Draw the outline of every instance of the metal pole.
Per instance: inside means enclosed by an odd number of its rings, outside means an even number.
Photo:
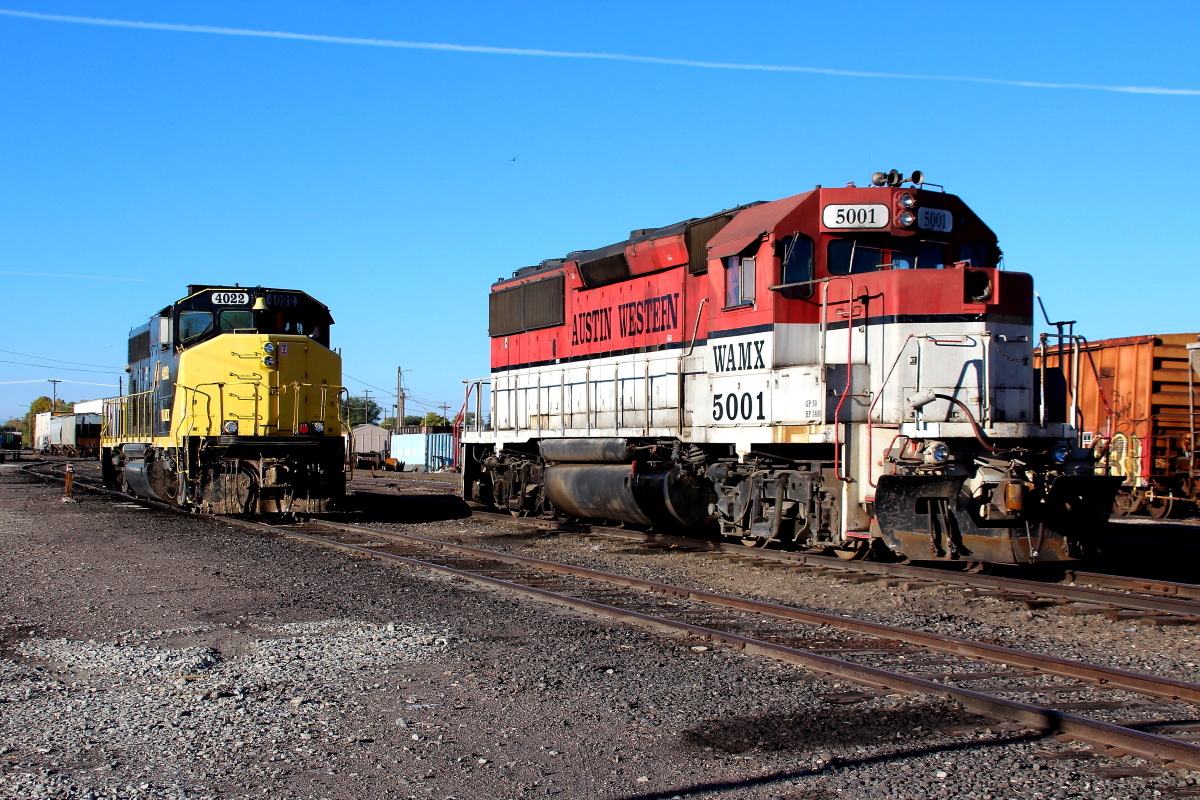
[[[363,420],[364,425],[369,423],[368,407],[370,390],[364,390]]]
[[[402,369],[398,365],[397,370],[397,420],[396,424],[398,428],[404,424],[405,408],[405,398],[402,383]]]
[[[60,379],[49,379],[47,381],[52,383],[52,406],[50,411],[52,416],[57,412],[57,396],[56,391],[57,387],[57,383],[62,382]]]

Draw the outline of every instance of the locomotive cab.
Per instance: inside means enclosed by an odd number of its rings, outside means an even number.
[[[168,307],[130,334],[129,347],[130,394],[105,401],[102,460],[106,483],[140,495],[217,513],[274,513],[322,511],[344,494],[340,356],[329,349],[329,328],[333,321],[327,308],[302,292],[258,288],[191,286],[186,297]]]

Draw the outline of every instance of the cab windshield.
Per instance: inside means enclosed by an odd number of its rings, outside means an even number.
[[[829,241],[827,252],[827,269],[831,275],[843,275],[858,274],[885,269],[943,268],[945,264],[945,245],[935,242],[901,243],[843,239]]]

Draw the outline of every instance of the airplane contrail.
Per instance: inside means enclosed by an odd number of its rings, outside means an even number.
[[[29,272],[0,270],[0,274],[6,275],[57,278],[86,279],[111,280],[133,282],[155,282],[150,280],[124,277],[92,275],[75,275]]]
[[[579,52],[365,38],[209,26],[85,17],[0,9],[0,15],[45,21],[138,29],[280,39],[375,47],[487,54],[616,61],[710,69],[800,73],[849,77],[962,82],[1029,88],[1084,90],[1138,94],[1200,96],[1200,89],[1028,81],[969,76],[908,74],[862,71],[803,66],[719,62],[611,53]]]

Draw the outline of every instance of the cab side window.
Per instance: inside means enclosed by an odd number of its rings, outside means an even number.
[[[179,315],[179,343],[184,344],[207,333],[212,329],[213,321],[212,313],[207,311],[182,311]]]
[[[811,297],[813,293],[813,285],[797,286],[791,285],[807,282],[813,280],[814,245],[811,239],[798,233],[778,241],[776,247],[781,266],[780,284],[788,288],[780,289],[782,296],[789,299],[797,299]]]
[[[726,274],[726,297],[725,308],[735,308],[753,305],[755,298],[756,259],[752,257],[730,256],[724,259]]]

